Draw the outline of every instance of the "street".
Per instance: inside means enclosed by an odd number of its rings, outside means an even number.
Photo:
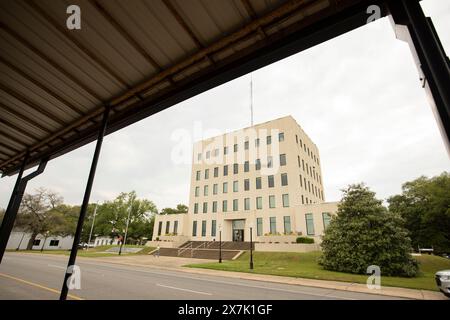
[[[199,300],[220,299],[226,300],[247,299],[272,300],[281,299],[292,299],[296,300],[311,299],[341,299],[346,300],[371,299],[399,299],[401,298],[336,290],[240,279],[236,279],[218,276],[191,274],[185,272],[152,268],[138,267],[95,261],[89,261],[89,258],[76,260],[81,270],[81,290],[70,290],[70,299],[151,299]],[[6,253],[0,268],[0,300],[13,299],[58,299],[68,257],[51,255],[10,253]]]

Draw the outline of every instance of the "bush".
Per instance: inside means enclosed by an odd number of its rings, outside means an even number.
[[[399,215],[387,211],[380,200],[375,199],[375,194],[362,184],[349,186],[344,192],[344,196],[338,207],[338,212],[336,217],[332,219],[323,236],[322,249],[323,253],[319,262],[325,269],[342,272],[365,274],[369,265],[376,265],[380,267],[382,275],[413,277],[418,273],[418,264],[410,254],[411,242],[403,225],[403,220]]]
[[[296,242],[297,243],[311,244],[314,243],[314,239],[313,238],[305,237],[297,237]]]

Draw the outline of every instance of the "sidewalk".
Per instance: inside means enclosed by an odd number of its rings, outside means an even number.
[[[169,257],[137,256],[106,258],[82,258],[85,259],[132,266],[156,268],[158,269],[163,268],[167,270],[179,271],[194,274],[208,275],[259,281],[263,281],[286,284],[306,286],[323,288],[363,293],[391,296],[421,300],[448,300],[442,293],[426,290],[422,290],[394,287],[382,286],[380,290],[374,289],[368,289],[365,284],[323,280],[279,276],[215,270],[190,268],[182,266],[191,263],[198,263],[200,259]],[[216,261],[201,259],[204,263]]]

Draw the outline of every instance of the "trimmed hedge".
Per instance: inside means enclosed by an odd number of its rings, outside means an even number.
[[[313,238],[305,237],[298,237],[296,240],[297,243],[311,244],[314,243],[314,239]]]

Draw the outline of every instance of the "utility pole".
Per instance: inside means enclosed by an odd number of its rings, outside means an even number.
[[[122,247],[123,245],[126,241],[128,229],[130,217],[132,209],[133,204],[133,200],[132,198],[128,214],[126,225],[125,233],[124,238],[121,244],[119,251],[119,255],[121,255],[122,251]]]
[[[96,214],[98,205],[98,201],[97,200],[95,207],[93,217],[93,219],[90,232],[87,246],[86,250],[90,249],[89,248],[89,246],[91,242],[91,238],[92,234],[95,221]]]

